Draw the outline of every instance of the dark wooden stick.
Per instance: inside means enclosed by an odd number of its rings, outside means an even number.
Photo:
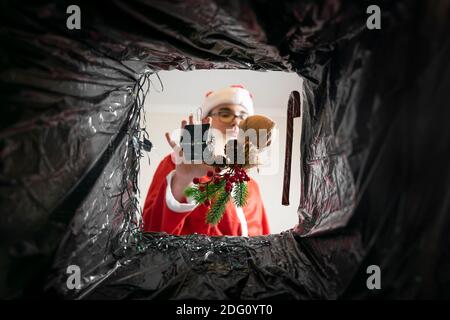
[[[301,116],[300,99],[300,95],[298,91],[292,91],[289,98],[287,112],[287,120],[286,141],[285,158],[284,175],[283,186],[282,201],[282,205],[289,205],[290,180],[291,176],[292,149],[293,135],[293,119]]]

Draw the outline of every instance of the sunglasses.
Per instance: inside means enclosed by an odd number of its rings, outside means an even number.
[[[241,120],[245,120],[248,116],[248,114],[244,113],[239,114],[235,114],[229,111],[219,111],[215,113],[211,113],[210,116],[218,116],[219,120],[223,122],[224,123],[229,124],[233,122],[235,118],[239,118]]]

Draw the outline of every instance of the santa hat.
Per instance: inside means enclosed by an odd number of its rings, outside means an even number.
[[[254,115],[253,98],[251,93],[241,85],[230,85],[232,86],[215,91],[210,91],[206,93],[204,102],[202,106],[202,114],[205,118],[209,112],[215,107],[222,104],[238,104],[245,108],[249,115]]]

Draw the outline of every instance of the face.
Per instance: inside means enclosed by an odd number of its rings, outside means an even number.
[[[225,136],[232,139],[237,138],[239,130],[239,123],[243,120],[238,117],[234,117],[231,115],[242,115],[245,119],[248,115],[246,109],[240,105],[236,104],[223,104],[213,108],[209,114],[212,119],[212,127],[218,130]],[[231,119],[231,122],[227,121]]]

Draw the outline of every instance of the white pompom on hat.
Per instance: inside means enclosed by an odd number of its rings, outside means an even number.
[[[232,86],[215,91],[210,91],[206,93],[204,102],[202,106],[202,116],[206,117],[211,110],[215,107],[222,104],[238,104],[245,108],[249,115],[254,115],[253,97],[251,93],[241,85],[230,85]]]

